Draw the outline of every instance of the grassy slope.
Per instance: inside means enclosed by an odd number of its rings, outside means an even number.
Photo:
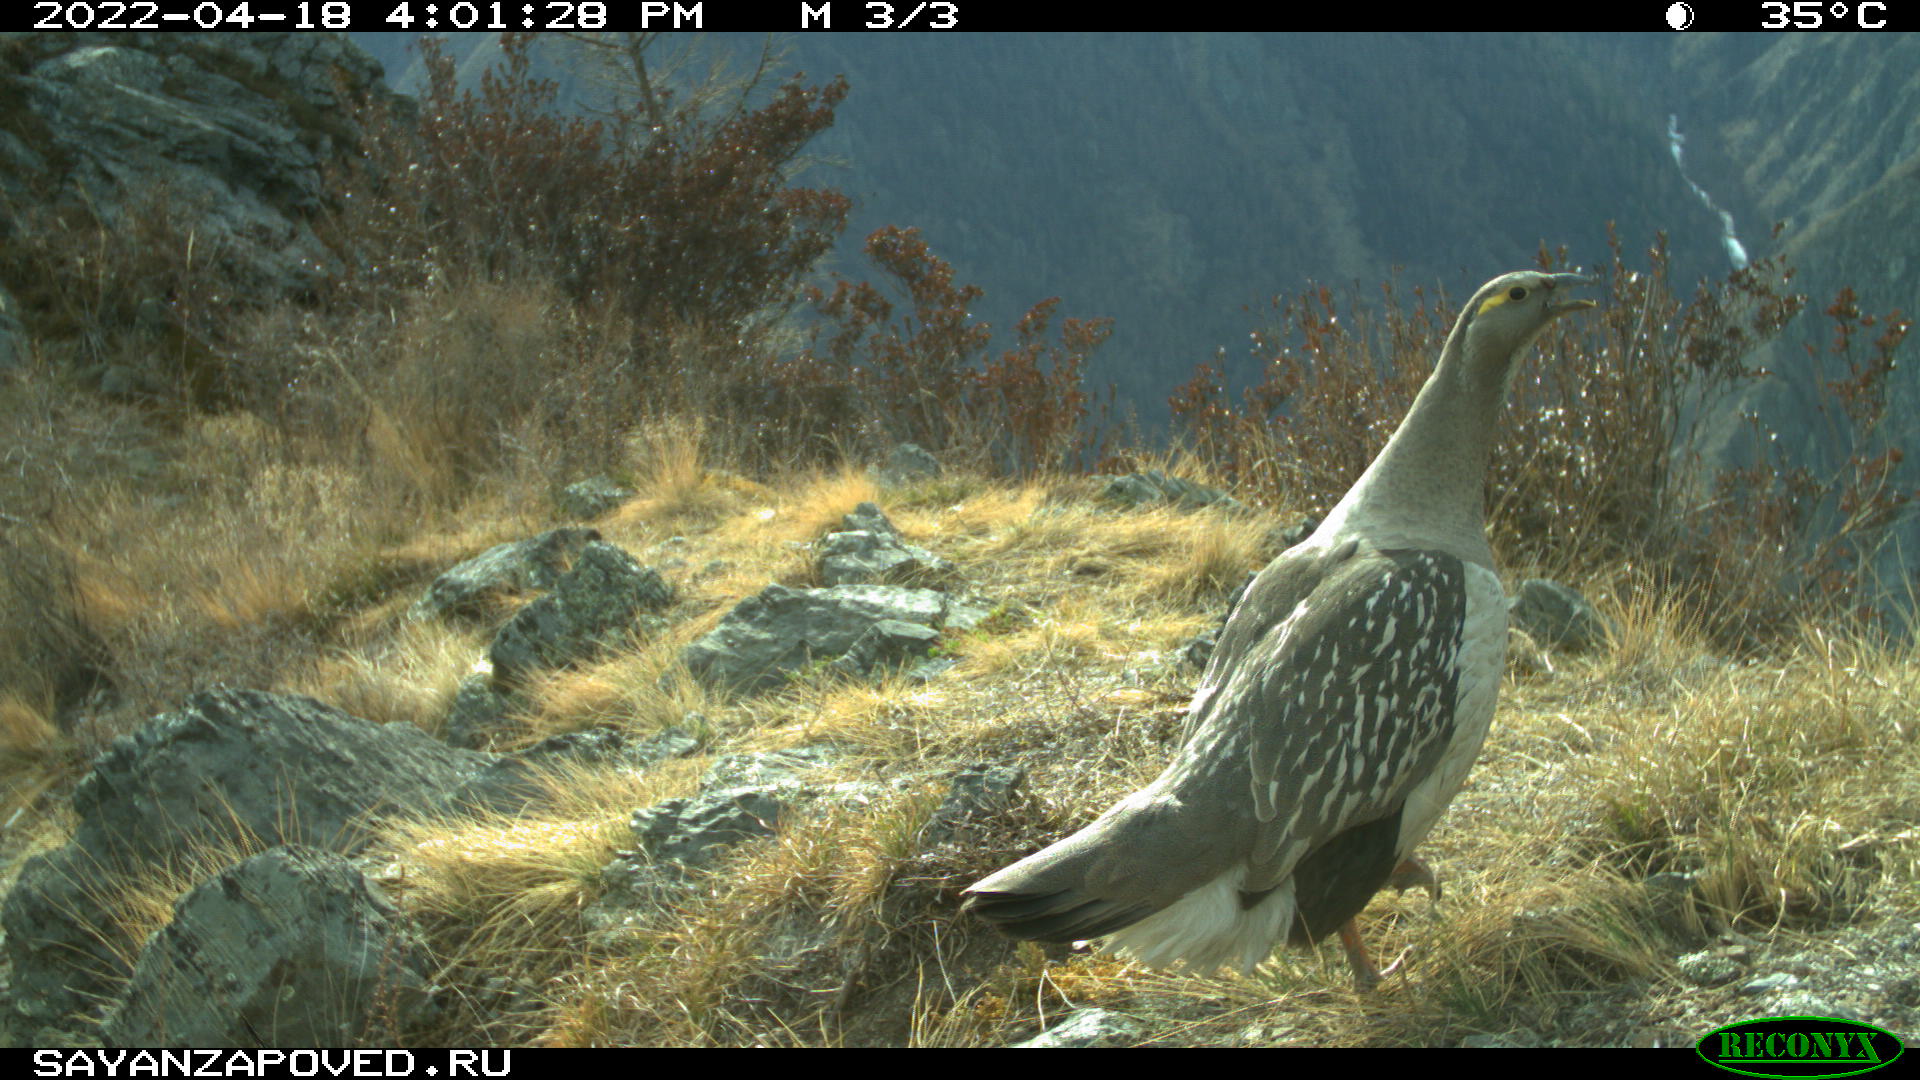
[[[1363,920],[1370,944],[1400,972],[1370,998],[1350,992],[1338,953],[1282,955],[1250,977],[1185,978],[1007,943],[955,913],[954,894],[977,876],[1073,828],[1160,769],[1196,675],[1176,650],[1216,617],[1233,585],[1272,554],[1268,534],[1287,514],[1252,522],[1167,511],[1119,514],[1094,510],[1088,482],[1060,477],[1019,484],[958,475],[882,494],[858,471],[742,477],[721,469],[726,434],[661,415],[609,467],[641,494],[598,524],[606,537],[665,570],[679,590],[673,631],[594,665],[545,679],[519,716],[519,741],[600,724],[646,734],[699,712],[711,754],[826,742],[844,751],[836,770],[889,785],[873,806],[816,817],[739,852],[675,907],[638,913],[627,932],[593,932],[582,918],[633,809],[695,788],[704,757],[634,776],[581,772],[563,780],[567,809],[540,820],[421,824],[395,832],[379,863],[383,882],[418,919],[471,1002],[448,1040],[530,1044],[993,1044],[1023,1037],[1079,1006],[1103,1006],[1138,1017],[1153,1041],[1432,1046],[1520,1028],[1577,1042],[1688,1041],[1718,1022],[1760,1014],[1752,1000],[1681,979],[1672,961],[1701,927],[1752,962],[1805,947],[1822,956],[1916,919],[1910,836],[1919,814],[1912,657],[1807,630],[1771,655],[1737,665],[1709,655],[1689,628],[1686,604],[1625,570],[1586,585],[1625,627],[1604,656],[1530,656],[1514,666],[1483,762],[1424,850],[1447,885],[1444,900],[1382,895]],[[315,694],[372,720],[435,727],[484,638],[402,617],[439,568],[548,524],[548,483],[534,463],[509,459],[460,484],[431,469],[434,447],[406,442],[422,400],[392,388],[363,440],[303,442],[230,417],[165,424],[93,401],[37,368],[8,381],[0,417],[29,456],[10,493],[43,517],[4,575],[8,608],[35,614],[6,655],[0,729],[8,861],[61,840],[65,791],[104,740],[216,679]],[[811,680],[770,698],[730,702],[661,678],[681,646],[769,581],[814,584],[804,549],[861,500],[877,499],[908,538],[957,562],[967,589],[998,608],[985,627],[943,645],[961,664],[933,683],[866,686]],[[998,822],[928,852],[914,839],[954,770],[979,760],[1027,764],[1029,801]],[[110,673],[117,689],[71,731],[55,725],[53,672],[77,654]],[[1662,870],[1700,871],[1712,911],[1676,915],[1638,882]],[[185,883],[155,884],[126,940],[139,942]]]

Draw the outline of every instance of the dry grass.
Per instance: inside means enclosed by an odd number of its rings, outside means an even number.
[[[3,610],[34,632],[0,637],[0,825],[12,866],[61,828],[60,798],[98,744],[214,680],[310,693],[365,718],[438,730],[458,681],[483,653],[486,629],[417,622],[406,611],[435,573],[461,559],[552,525],[551,491],[601,470],[636,488],[636,498],[594,524],[606,538],[661,569],[676,591],[667,632],[530,682],[513,711],[517,742],[598,726],[646,736],[672,724],[695,728],[708,752],[633,774],[582,769],[552,780],[558,806],[536,818],[417,822],[388,832],[382,884],[420,924],[466,1008],[449,1038],[522,1045],[1000,1045],[1095,1004],[1136,1017],[1149,1043],[1448,1046],[1470,1035],[1518,1030],[1581,1040],[1597,999],[1638,1017],[1670,1017],[1687,994],[1672,959],[1712,932],[1785,943],[1920,911],[1911,865],[1920,805],[1913,718],[1920,668],[1910,651],[1809,627],[1771,654],[1736,663],[1712,654],[1696,601],[1638,568],[1615,567],[1582,583],[1621,627],[1608,649],[1512,674],[1483,761],[1423,852],[1444,876],[1446,897],[1381,895],[1362,920],[1371,948],[1402,966],[1378,994],[1353,994],[1338,949],[1280,954],[1249,977],[1185,978],[1006,942],[956,911],[960,887],[1086,821],[1165,764],[1196,674],[1177,655],[1264,557],[1277,514],[1242,521],[1214,512],[1100,509],[1085,480],[951,475],[883,493],[861,469],[737,477],[704,424],[667,413],[590,439],[611,448],[593,470],[542,448],[539,423],[518,413],[491,420],[499,454],[422,445],[464,392],[425,371],[429,357],[485,347],[500,362],[560,347],[529,321],[548,310],[529,298],[482,313],[483,293],[425,309],[446,326],[401,328],[375,342],[398,366],[355,376],[408,433],[380,435],[378,411],[345,405],[354,439],[315,441],[236,415],[127,434],[128,418],[31,373],[5,384],[11,407],[51,410],[120,460],[148,451],[157,471],[138,483],[125,468],[92,468],[24,412],[0,413],[8,431],[66,465],[10,473],[11,493],[44,513],[8,528]],[[994,614],[940,645],[959,664],[935,681],[848,682],[816,672],[776,695],[733,701],[678,676],[678,650],[767,582],[815,583],[809,544],[862,501],[878,501],[907,538],[958,563],[961,590]],[[771,839],[745,844],[616,934],[596,933],[583,914],[608,899],[598,871],[624,846],[633,810],[692,790],[714,754],[821,744],[836,749],[833,778],[863,785],[865,802],[821,801]],[[1028,767],[1027,801],[949,845],[919,841],[953,771],[984,760]],[[115,901],[127,956],[217,852]],[[1675,908],[1642,885],[1650,873],[1696,874],[1698,901]],[[110,691],[87,711],[78,674],[97,669]]]
[[[961,560],[976,588],[1010,590],[993,631],[954,640],[955,674],[936,684],[807,682],[771,699],[734,705],[745,747],[831,742],[872,775],[922,779],[891,803],[854,814],[827,812],[740,853],[685,908],[663,916],[642,949],[581,967],[543,1040],[553,1044],[996,1045],[1086,1004],[1114,1008],[1145,1021],[1149,1042],[1425,1046],[1518,1029],[1576,1037],[1586,1004],[1629,987],[1650,1015],[1683,995],[1671,963],[1693,935],[1725,928],[1753,935],[1842,926],[1867,916],[1868,891],[1913,899],[1906,859],[1916,813],[1913,758],[1883,750],[1908,744],[1911,658],[1812,633],[1775,667],[1730,664],[1709,654],[1688,603],[1624,570],[1592,584],[1623,630],[1609,650],[1515,682],[1481,769],[1426,850],[1446,876],[1447,898],[1381,896],[1365,920],[1369,942],[1404,972],[1370,998],[1351,992],[1338,950],[1280,956],[1251,977],[1166,977],[1095,957],[1046,963],[1037,949],[998,944],[952,913],[952,890],[1011,854],[1061,834],[1155,772],[1166,759],[1187,673],[1127,685],[1142,661],[1205,624],[1206,596],[1169,588],[1164,562],[1192,552],[1193,565],[1244,566],[1253,556],[1211,515],[1115,515],[1047,504],[1046,492],[1030,487],[979,492],[978,500],[915,515],[915,539]],[[926,779],[978,759],[1027,761],[1038,814],[978,850],[951,853],[932,876],[899,841],[934,799]],[[1698,901],[1675,909],[1640,883],[1650,871],[1677,868],[1700,874]],[[796,926],[830,926],[828,956],[792,954]],[[902,904],[874,906],[888,881]],[[866,989],[884,968],[887,992]]]

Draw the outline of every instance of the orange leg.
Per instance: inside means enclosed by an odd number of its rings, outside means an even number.
[[[1371,991],[1404,960],[1404,955],[1385,969],[1378,968],[1372,960],[1361,939],[1356,920],[1350,919],[1339,928],[1338,934],[1353,973],[1355,989],[1362,992]],[[1396,866],[1386,883],[1401,893],[1415,886],[1425,888],[1436,902],[1442,893],[1436,874],[1421,860],[1410,855]]]
[[[1360,937],[1355,920],[1350,919],[1339,928],[1338,934],[1353,973],[1355,991],[1361,992],[1371,991],[1382,981],[1383,975],[1373,963]]]

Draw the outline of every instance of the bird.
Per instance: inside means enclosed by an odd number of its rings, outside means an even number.
[[[1504,273],[1481,286],[1463,307],[1426,382],[1386,445],[1308,538],[1279,555],[1256,576],[1232,611],[1187,710],[1178,751],[1156,780],[1119,801],[1089,825],[968,887],[965,908],[1015,939],[1096,945],[1152,967],[1208,972],[1230,965],[1249,973],[1284,942],[1304,947],[1338,931],[1358,989],[1370,989],[1383,979],[1360,939],[1355,918],[1379,889],[1423,884],[1438,898],[1438,878],[1412,854],[1460,789],[1489,731],[1505,661],[1507,606],[1486,533],[1483,489],[1497,421],[1519,357],[1555,318],[1596,305],[1570,292],[1594,281],[1580,274],[1527,271]]]

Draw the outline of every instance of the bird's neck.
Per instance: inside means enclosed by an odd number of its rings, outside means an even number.
[[[1491,568],[1493,563],[1485,532],[1484,499],[1485,478],[1511,363],[1471,364],[1464,352],[1464,335],[1456,330],[1444,347],[1441,358],[1405,418],[1378,456],[1329,514],[1327,534],[1360,529],[1391,544],[1440,549]]]

